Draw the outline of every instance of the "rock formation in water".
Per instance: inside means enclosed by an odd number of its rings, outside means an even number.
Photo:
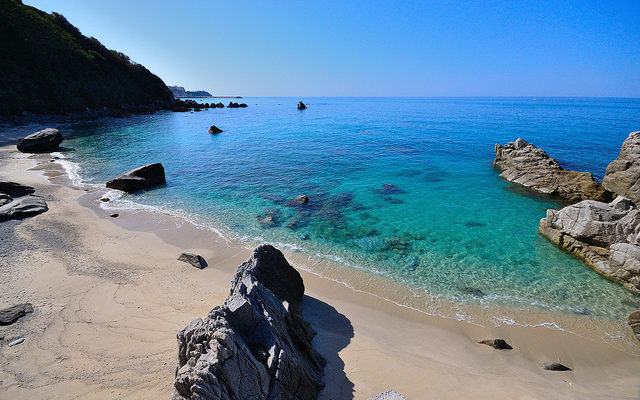
[[[323,372],[325,361],[312,347],[311,342],[315,333],[307,322],[302,319],[299,309],[304,293],[304,286],[301,276],[286,260],[280,251],[269,245],[262,245],[255,249],[251,258],[239,266],[232,280],[230,293],[222,306],[215,307],[206,318],[193,320],[188,326],[178,333],[178,362],[174,384],[173,400],[191,399],[206,400],[259,399],[306,400],[316,399],[323,386]]]
[[[48,210],[47,204],[43,198],[33,195],[35,191],[32,187],[13,182],[0,182],[0,221],[12,219],[19,219],[39,214]]]
[[[114,179],[107,182],[105,187],[132,193],[143,190],[149,189],[156,186],[161,185],[166,183],[164,167],[161,163],[153,163],[133,169]]]
[[[216,134],[221,133],[224,131],[222,130],[216,126],[215,125],[211,125],[209,129],[208,128],[208,133],[212,134]]]
[[[47,128],[40,131],[36,132],[18,140],[17,148],[20,152],[29,153],[41,153],[55,151],[63,141],[64,139],[62,135],[57,129],[51,128]]]
[[[556,245],[584,260],[586,264],[605,277],[622,284],[629,289],[640,293],[640,212],[637,208],[629,199],[619,196],[614,201],[607,203],[587,200],[556,210],[551,209],[547,211],[547,216],[540,221],[539,232]]]
[[[605,176],[602,183],[607,190],[630,199],[637,204],[640,202],[640,131],[636,131],[631,133],[624,142],[617,158],[608,165]]]
[[[228,108],[244,108],[248,107],[246,103],[244,103],[230,102],[227,107]]]
[[[640,132],[632,132],[623,144],[618,158],[608,166],[603,185],[619,197],[609,203],[588,200],[557,210],[547,210],[547,216],[540,221],[539,232],[555,244],[582,259],[586,264],[605,277],[622,284],[630,290],[640,293],[640,211],[633,199],[640,199],[640,189],[635,184],[640,177]]]
[[[299,110],[303,110],[307,109],[307,107],[301,100],[297,105],[297,109]]]
[[[591,173],[570,171],[564,169],[543,150],[527,142],[519,137],[516,141],[503,145],[495,144],[495,157],[493,165],[501,171],[500,176],[509,181],[520,184],[536,192],[548,195],[557,196],[569,202],[575,202],[587,199],[602,201],[610,201],[610,195],[601,185],[594,181]]]

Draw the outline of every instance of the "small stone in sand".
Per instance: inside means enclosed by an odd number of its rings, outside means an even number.
[[[490,346],[491,347],[498,350],[509,350],[513,349],[511,345],[508,344],[505,340],[501,339],[486,339],[488,340],[483,340],[478,342],[478,343]]]
[[[555,362],[551,362],[549,363],[545,363],[542,365],[543,369],[553,371],[572,371],[572,369],[562,364]]]
[[[20,318],[34,311],[33,306],[29,303],[22,303],[0,310],[0,325],[11,325]]]
[[[107,198],[104,197],[100,199],[100,201],[105,202],[109,202],[110,200],[111,199]]]
[[[182,253],[178,258],[179,261],[186,262],[199,269],[203,269],[208,266],[208,265],[205,259],[199,255],[190,253]]]
[[[25,339],[24,337],[20,337],[10,342],[9,345],[11,347],[22,343],[26,340]]]
[[[119,214],[118,213],[114,213],[110,215],[111,218],[115,218],[119,217]]]

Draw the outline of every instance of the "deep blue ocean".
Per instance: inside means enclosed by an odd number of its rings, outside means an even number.
[[[623,318],[640,303],[640,299],[618,285],[605,280],[570,255],[565,254],[537,234],[537,225],[547,209],[562,206],[552,199],[536,196],[502,180],[492,166],[494,145],[521,137],[543,148],[566,168],[591,172],[599,180],[629,132],[640,129],[640,99],[502,98],[303,98],[309,109],[297,111],[297,98],[242,98],[248,109],[216,109],[187,113],[164,112],[130,118],[71,124],[60,127],[68,138],[66,157],[78,164],[84,182],[99,184],[131,168],[150,162],[164,163],[168,186],[139,195],[128,195],[122,198],[188,215],[235,236],[286,245],[312,257],[326,258],[386,276],[418,290],[458,302],[504,305],[590,315],[605,318]],[[301,194],[309,195],[310,201],[306,206],[292,206],[288,201]],[[217,136],[206,133],[212,123],[225,131]]]

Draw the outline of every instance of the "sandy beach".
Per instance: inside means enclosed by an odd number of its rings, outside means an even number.
[[[222,303],[228,293],[229,280],[237,265],[248,258],[252,249],[174,217],[141,210],[123,210],[116,219],[99,206],[103,190],[85,190],[73,187],[59,164],[49,162],[49,155],[31,156],[15,152],[13,145],[0,149],[0,179],[31,185],[49,204],[49,212],[25,220],[0,223],[0,307],[30,301],[36,312],[0,330],[0,399],[104,399],[158,399],[170,397],[176,361],[176,332],[195,318],[203,316],[212,308]],[[366,399],[391,388],[411,399],[638,399],[640,395],[640,343],[634,343],[631,336],[604,341],[597,322],[587,318],[575,319],[577,328],[570,332],[544,327],[486,326],[429,315],[301,270],[307,292],[302,312],[318,333],[313,344],[326,359],[324,399]],[[183,251],[197,252],[206,258],[210,266],[201,271],[175,259]],[[501,352],[477,343],[478,339],[505,338],[515,349]],[[571,367],[573,372],[552,372],[541,369],[542,362],[559,361]],[[293,265],[302,267],[303,258],[284,252]],[[22,336],[26,339],[21,345],[7,347],[10,339]]]

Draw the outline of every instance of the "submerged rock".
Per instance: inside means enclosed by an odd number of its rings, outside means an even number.
[[[630,133],[624,142],[617,158],[608,165],[602,184],[608,190],[614,193],[625,197],[636,203],[640,202],[640,131]]]
[[[203,269],[207,267],[209,265],[208,264],[205,259],[201,256],[196,254],[190,253],[182,253],[178,258],[178,260],[189,264],[199,269]]]
[[[106,183],[106,187],[131,193],[151,188],[155,186],[161,185],[166,183],[164,167],[161,163],[153,163],[132,170]]]
[[[495,157],[493,165],[501,171],[500,176],[508,181],[520,184],[538,193],[557,196],[571,202],[575,202],[587,199],[602,201],[609,201],[611,196],[601,185],[594,181],[591,173],[585,172],[568,171],[563,168],[543,150],[527,142],[519,137],[516,141],[503,145],[495,144]]]
[[[33,306],[29,303],[22,303],[0,310],[0,325],[4,326],[13,324],[15,322],[20,318],[34,311]]]
[[[628,319],[628,323],[637,339],[640,341],[640,310],[636,310],[629,315]]]
[[[57,149],[64,139],[61,133],[57,129],[51,128],[47,128],[40,131],[36,132],[18,140],[17,149],[22,152],[29,153],[38,153],[49,152]]]
[[[309,198],[308,196],[303,194],[303,195],[296,196],[295,198],[290,201],[290,205],[303,205],[308,203],[309,202]]]
[[[502,350],[510,350],[514,348],[505,341],[506,340],[500,339],[486,339],[488,340],[484,340],[477,342],[480,344],[488,345],[489,346],[495,348],[493,349]]]
[[[297,108],[299,110],[304,110],[308,107],[301,101],[299,103],[298,101]]]
[[[605,277],[622,284],[630,290],[640,293],[640,212],[637,208],[629,199],[619,196],[613,202],[605,203],[588,200],[557,210],[547,210],[547,216],[539,222],[539,233],[558,246],[580,258],[590,267]]]
[[[174,383],[173,400],[186,399],[210,400],[254,399],[315,400],[323,386],[323,372],[325,361],[312,347],[311,342],[315,334],[308,323],[302,319],[299,308],[304,292],[304,285],[299,274],[286,260],[280,251],[269,245],[262,245],[255,249],[251,258],[239,266],[232,280],[230,294],[222,306],[215,307],[206,318],[193,320],[188,326],[178,333],[178,362]]]
[[[547,363],[543,363],[542,368],[546,370],[563,372],[564,371],[572,371],[572,369],[560,363],[556,362],[551,362]]]
[[[222,130],[216,126],[215,125],[211,125],[209,129],[208,128],[208,133],[212,134],[216,134],[221,133],[224,131]]]
[[[48,206],[44,199],[38,196],[31,195],[27,195],[10,201],[0,206],[0,220],[17,219],[36,215],[44,212],[48,210]]]
[[[256,217],[258,222],[262,227],[266,228],[270,228],[278,226],[281,224],[281,212],[277,209],[267,209],[261,214]]]

